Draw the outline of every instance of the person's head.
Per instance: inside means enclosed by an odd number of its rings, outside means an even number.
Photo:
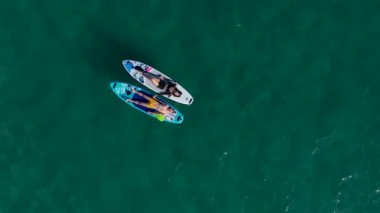
[[[170,87],[169,90],[170,93],[176,97],[180,97],[182,94],[181,90],[180,92],[176,87]]]
[[[175,113],[174,109],[169,106],[166,107],[168,108],[166,108],[169,113],[173,113],[174,114]]]
[[[174,96],[179,97],[183,94],[181,93],[183,92],[179,91],[176,87],[173,93]]]

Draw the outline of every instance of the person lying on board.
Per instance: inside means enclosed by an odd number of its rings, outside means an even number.
[[[147,102],[142,102],[135,100],[127,99],[126,102],[128,102],[142,106],[152,109],[156,110],[158,113],[151,112],[147,112],[154,115],[157,119],[161,121],[165,120],[165,116],[175,114],[175,110],[168,105],[164,103],[163,103],[157,99],[156,99],[144,94],[144,93],[138,91],[133,88],[131,88],[132,92],[133,92],[147,100]]]
[[[173,81],[159,74],[157,75],[146,71],[142,68],[140,66],[136,66],[133,68],[141,72],[143,76],[150,80],[155,86],[164,91],[157,94],[162,95],[168,95],[169,97],[172,95],[175,97],[179,97],[183,94],[182,93],[177,87],[177,84]]]

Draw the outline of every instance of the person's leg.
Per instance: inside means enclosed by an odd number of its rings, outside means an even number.
[[[148,101],[153,98],[151,97],[150,97],[139,91],[135,90],[134,91],[135,93],[140,96],[144,98]]]
[[[151,97],[150,97],[139,91],[132,87],[131,90],[131,91],[140,96],[144,98],[148,101],[153,98]]]
[[[158,75],[154,74],[144,71],[140,73],[142,74],[142,75],[149,80],[157,87],[158,87],[161,80],[161,75]]]
[[[144,71],[140,72],[142,73],[142,75],[150,80],[155,79],[160,79],[161,75],[159,74],[155,74],[148,72]]]
[[[159,86],[160,80],[156,78],[152,78],[154,79],[151,79],[151,81],[156,87]]]
[[[146,106],[148,104],[146,102],[142,102],[130,99],[127,99],[126,101],[131,103],[143,106]]]
[[[165,106],[166,106],[166,104],[157,98],[157,97],[156,95],[155,99],[160,105]]]

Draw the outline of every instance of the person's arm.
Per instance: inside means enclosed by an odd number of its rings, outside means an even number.
[[[163,105],[167,105],[167,104],[158,98],[159,94],[157,94],[153,96],[153,99],[157,101],[158,102]]]
[[[132,91],[133,92],[142,97],[146,99],[147,100],[149,100],[150,97],[139,91],[133,88],[131,89]]]
[[[130,99],[127,99],[126,102],[128,102],[139,105],[145,106],[146,104],[146,103],[134,100]]]
[[[164,95],[168,95],[169,98],[171,96],[170,92],[167,92],[165,91],[154,95],[153,98],[157,99],[158,101],[157,97],[160,96]]]
[[[146,71],[142,71],[144,72],[140,72],[146,77],[151,78],[161,78],[161,75],[159,74],[154,74]]]
[[[159,77],[166,82],[174,84],[174,85],[177,84],[176,81],[173,80],[165,77],[163,76]]]
[[[164,91],[157,94],[161,95],[170,95],[170,92],[168,91]]]
[[[170,96],[170,92],[166,91],[165,91],[158,93],[153,96],[155,99],[157,96],[168,95]]]

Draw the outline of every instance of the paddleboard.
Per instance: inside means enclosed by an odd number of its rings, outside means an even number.
[[[156,116],[158,112],[154,109],[150,108],[137,104],[125,101],[129,99],[142,102],[146,102],[147,100],[143,97],[133,91],[133,89],[142,93],[152,98],[156,101],[160,101],[162,103],[166,104],[174,110],[174,113],[166,115],[161,117],[161,121],[169,122],[170,123],[179,124],[183,122],[184,118],[184,116],[176,109],[159,98],[153,98],[153,94],[150,93],[138,87],[134,86],[133,85],[121,82],[112,82],[111,81],[110,86],[113,91],[119,98],[132,107],[152,117],[154,117],[160,120],[157,116]],[[164,119],[163,121],[162,119],[163,117]]]
[[[164,91],[164,90],[157,87],[151,80],[146,77],[149,73],[154,75],[150,75],[152,76],[162,76],[172,81],[176,84],[177,89],[182,93],[181,96],[177,97],[172,95],[161,95],[169,99],[182,104],[190,105],[192,104],[194,99],[193,98],[188,91],[184,89],[181,85],[176,82],[171,78],[152,67],[141,62],[136,61],[132,60],[123,60],[122,63],[127,72],[136,80],[148,88],[157,93],[165,92]],[[146,72],[145,76],[142,72]]]

